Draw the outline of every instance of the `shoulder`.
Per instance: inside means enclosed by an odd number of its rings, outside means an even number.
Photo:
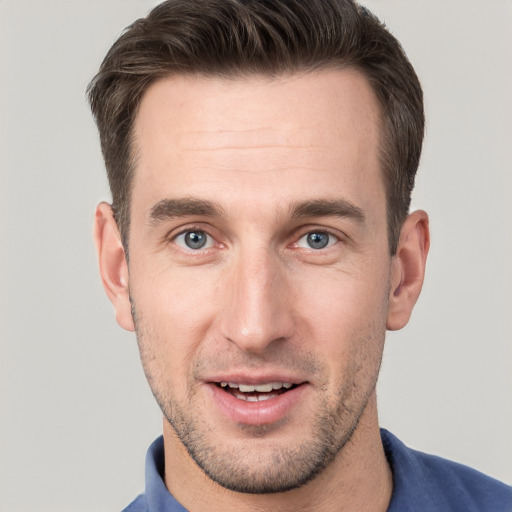
[[[512,512],[512,488],[505,484],[469,467],[438,457],[415,451],[415,455],[420,462],[424,470],[424,474],[431,491],[439,496],[440,503],[448,503],[456,510],[468,510],[496,512]],[[466,504],[464,508],[460,508],[462,503]]]
[[[402,510],[478,512],[476,511],[497,512],[512,512],[512,487],[505,484],[464,465],[435,456],[426,454],[409,448],[386,430],[381,431],[384,448],[393,472],[394,484],[394,489],[389,512],[398,512]]]
[[[142,494],[138,496],[125,508],[124,508],[122,512],[146,512],[148,511],[148,507],[147,502],[144,495]]]

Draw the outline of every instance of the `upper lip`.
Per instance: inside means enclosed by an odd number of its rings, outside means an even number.
[[[225,382],[250,385],[259,385],[269,383],[288,383],[297,385],[308,382],[304,379],[296,376],[288,375],[284,373],[271,373],[263,375],[262,374],[258,375],[246,373],[236,373],[228,373],[215,375],[204,379],[205,382],[219,384],[217,383]]]

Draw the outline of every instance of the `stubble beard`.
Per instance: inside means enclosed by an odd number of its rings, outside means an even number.
[[[200,409],[180,404],[167,390],[158,386],[147,362],[155,356],[148,356],[148,340],[154,340],[145,330],[140,318],[136,314],[132,302],[132,311],[142,364],[153,394],[164,416],[191,457],[203,472],[214,482],[231,491],[253,494],[267,494],[284,492],[301,487],[315,478],[333,462],[350,440],[375,389],[380,366],[380,358],[377,364],[373,380],[369,382],[364,390],[358,389],[353,379],[348,379],[338,391],[335,405],[328,405],[327,397],[323,396],[308,439],[291,447],[274,446],[271,451],[254,448],[252,440],[257,439],[259,443],[266,438],[270,438],[275,428],[271,425],[241,427],[247,435],[247,441],[243,446],[218,448],[208,436],[214,429],[204,421]],[[365,369],[361,363],[354,371],[354,376]],[[353,394],[363,391],[358,397]],[[192,403],[190,393],[188,403]]]
[[[357,426],[368,399],[355,418],[345,412],[339,413],[339,409],[346,409],[341,401],[335,411],[325,410],[316,420],[309,440],[288,448],[274,446],[271,451],[262,449],[259,455],[251,440],[256,438],[260,442],[271,435],[272,427],[262,426],[243,429],[247,434],[246,449],[232,448],[218,449],[207,437],[206,432],[179,407],[171,401],[162,400],[155,394],[159,406],[179,439],[195,462],[209,478],[221,486],[235,492],[254,494],[263,494],[280,493],[301,487],[312,480],[328,467],[350,439]],[[345,424],[343,420],[349,415],[352,423]]]

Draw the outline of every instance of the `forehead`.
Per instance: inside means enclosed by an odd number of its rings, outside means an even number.
[[[295,129],[303,132],[307,128],[307,135],[315,134],[323,139],[327,134],[323,131],[328,124],[334,138],[343,127],[339,120],[358,117],[358,124],[351,127],[355,130],[361,130],[371,134],[379,121],[379,106],[370,85],[362,73],[352,67],[341,70],[326,70],[315,72],[277,76],[256,75],[228,78],[197,75],[179,75],[160,79],[153,83],[144,94],[135,123],[135,133],[140,135],[140,127],[159,122],[177,135],[195,132],[200,134],[202,130],[194,130],[198,125],[205,130],[217,132],[265,129],[270,143],[280,143],[275,139],[276,133],[267,130],[280,120],[282,128]],[[249,141],[254,137],[249,131],[246,136]],[[174,123],[178,116],[181,123]]]
[[[299,199],[290,195],[325,195],[335,180],[343,190],[354,179],[376,181],[381,188],[378,157],[379,135],[379,107],[373,91],[365,78],[353,68],[274,77],[254,76],[231,78],[193,76],[178,76],[161,79],[150,86],[143,97],[134,127],[134,139],[137,161],[133,192],[147,202],[159,200],[154,194],[186,194],[201,195],[215,192],[239,193],[241,189],[251,189],[252,199],[265,196],[275,187],[289,191],[291,201]]]

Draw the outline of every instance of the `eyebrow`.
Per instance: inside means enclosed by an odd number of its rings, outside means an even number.
[[[365,215],[362,209],[350,202],[344,199],[338,199],[328,200],[321,199],[317,200],[310,200],[296,203],[292,205],[291,212],[292,218],[315,217],[327,217],[332,216],[336,217],[353,219],[359,223],[363,223],[365,220]]]
[[[151,224],[156,224],[163,221],[175,218],[180,218],[190,216],[222,217],[224,212],[221,206],[211,201],[195,198],[181,198],[179,199],[164,199],[156,203],[151,209],[149,215],[149,220]],[[343,218],[351,218],[361,223],[365,221],[365,215],[363,210],[345,199],[324,200],[326,199],[318,199],[293,203],[290,209],[292,218],[297,219],[308,217],[312,217],[316,218],[333,216]]]
[[[222,216],[223,212],[222,208],[218,205],[210,201],[194,198],[182,198],[178,199],[164,199],[155,204],[151,209],[149,215],[150,224],[156,224],[163,221],[175,218],[179,218],[193,215],[211,217],[218,217]]]

